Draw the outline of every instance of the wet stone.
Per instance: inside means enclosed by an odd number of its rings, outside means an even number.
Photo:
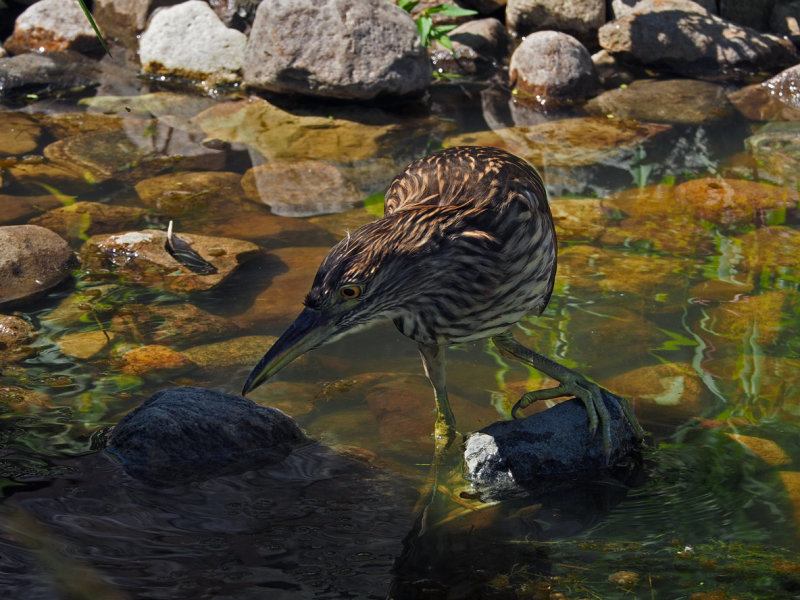
[[[194,272],[171,256],[166,249],[167,234],[163,230],[143,230],[110,235],[93,236],[83,246],[80,251],[83,269],[95,279],[118,277],[135,284],[159,288],[181,293],[212,289],[226,279],[242,264],[262,254],[262,250],[258,246],[245,241],[180,232],[176,234],[207,262],[216,269],[216,273],[204,274]]]
[[[791,279],[800,275],[800,262],[798,258],[800,254],[800,232],[794,229],[786,227],[771,227],[752,231],[739,237],[743,259],[743,269],[750,272],[762,271],[762,276],[768,275],[779,278],[787,276]]]
[[[537,166],[541,165],[571,167],[593,165],[607,165],[628,170],[637,148],[655,136],[670,130],[670,126],[664,125],[587,117],[557,120],[530,126],[518,126],[491,131],[461,134],[446,139],[444,146],[471,145],[495,146],[508,150]]]
[[[97,355],[115,341],[116,333],[112,331],[93,330],[70,333],[60,336],[56,341],[63,355],[72,357],[79,360],[85,360]]]
[[[82,240],[91,235],[114,232],[134,228],[142,224],[147,213],[144,209],[135,207],[117,206],[96,202],[76,202],[69,205],[51,210],[37,217],[31,219],[30,223],[44,227],[53,231],[70,241]]]
[[[139,376],[157,372],[165,372],[180,371],[194,366],[192,362],[183,354],[163,345],[146,345],[125,352],[119,361],[122,372],[127,375]]]
[[[295,422],[277,409],[260,406],[244,398],[197,387],[179,387],[158,391],[139,407],[121,420],[114,430],[107,451],[120,460],[128,474],[147,483],[168,486],[195,480],[201,480],[224,474],[241,472],[282,461],[295,448],[309,442]]]
[[[775,467],[789,464],[793,461],[778,444],[771,440],[763,438],[735,433],[725,433],[728,437],[740,444],[756,455],[769,465]]]
[[[12,224],[25,221],[48,210],[62,206],[62,202],[55,196],[50,195],[38,196],[16,196],[0,194],[0,224]]]
[[[224,370],[229,373],[231,369],[246,366],[254,366],[272,345],[277,341],[277,337],[260,335],[250,335],[228,339],[223,341],[192,346],[182,352],[197,365],[208,370]]]
[[[129,304],[120,308],[112,320],[113,330],[131,339],[150,344],[160,344],[175,347],[189,346],[201,341],[230,336],[239,332],[239,328],[228,319],[207,312],[191,304]]]
[[[614,215],[614,211],[604,208],[602,200],[591,198],[551,198],[549,202],[551,211],[556,228],[557,238],[560,242],[566,241],[575,242],[592,242],[601,236]]]
[[[795,186],[800,182],[800,122],[776,122],[767,124],[750,137],[745,140],[745,145],[757,164],[759,176],[762,180],[767,180],[782,185],[788,184]]]
[[[95,183],[116,179],[129,183],[175,168],[192,169],[222,169],[225,161],[225,151],[202,145],[202,136],[175,129],[160,122],[155,124],[148,120],[131,118],[124,121],[124,129],[111,131],[97,131],[60,140],[49,145],[44,150],[44,154],[50,161],[81,174],[85,178]]]
[[[775,344],[779,336],[783,333],[785,321],[784,308],[793,297],[786,290],[773,290],[754,295],[742,295],[735,297],[732,301],[721,304],[708,310],[708,329],[716,334],[733,342],[740,342],[746,339],[763,347]]]
[[[35,350],[29,346],[34,340],[36,336],[33,327],[25,320],[19,317],[8,315],[0,315],[0,366],[20,361],[34,354]]]
[[[651,426],[671,430],[689,419],[702,415],[711,405],[709,393],[691,365],[680,363],[664,363],[664,364],[644,366],[613,377],[602,379],[602,385],[629,399],[637,418]]]
[[[732,108],[726,97],[725,89],[721,86],[710,82],[685,79],[672,79],[668,80],[637,80],[625,87],[607,91],[586,103],[585,110],[593,115],[660,123],[705,124],[730,116]]]
[[[123,124],[123,117],[107,114],[88,112],[66,112],[50,114],[37,114],[37,119],[56,139],[60,139],[97,131],[109,131],[122,128]]]
[[[19,161],[9,166],[6,171],[9,181],[24,192],[33,195],[42,193],[41,181],[45,181],[52,187],[56,189],[61,193],[78,195],[92,192],[94,188],[93,183],[85,179],[83,174],[66,166],[47,162],[37,159]],[[56,206],[48,206],[49,209]]]
[[[800,120],[800,101],[797,96],[800,89],[800,65],[796,65],[761,83],[745,87],[731,94],[729,98],[732,103],[746,118],[754,120],[778,120],[795,121]]]
[[[59,0],[40,0],[30,6],[16,19],[13,33],[4,43],[6,50],[13,54],[20,54],[28,52],[58,52],[66,50],[73,50],[79,52],[88,52],[100,50],[101,45],[88,20],[77,2],[63,2]]]
[[[611,419],[611,448],[608,461],[604,457],[602,435],[590,435],[586,410],[580,400],[572,399],[561,403],[550,409],[523,419],[497,422],[467,436],[464,448],[464,458],[467,471],[466,476],[483,496],[499,498],[533,488],[551,479],[572,477],[583,472],[602,470],[636,451],[639,445],[613,394],[604,390],[604,400]]]
[[[27,412],[33,409],[50,406],[49,398],[43,394],[35,391],[16,386],[6,386],[0,386],[0,413],[8,411],[19,412]]]
[[[29,100],[33,97],[45,97],[60,92],[79,92],[98,85],[98,70],[94,62],[78,53],[67,51],[52,53],[27,53],[16,56],[0,58],[0,100],[17,101]]]
[[[293,161],[285,160],[275,160],[253,167],[247,171],[242,179],[242,185],[248,197],[255,201],[268,205],[274,214],[285,216],[298,217],[327,213],[335,213],[355,206],[361,199],[360,194],[346,182],[337,168],[324,162],[308,160]]]
[[[0,305],[8,303],[27,300],[40,296],[66,279],[76,263],[74,254],[65,240],[49,230],[35,225],[0,226]]]
[[[7,111],[0,111],[0,122],[4,123],[0,131],[0,156],[20,156],[34,151],[38,146],[38,141],[41,135],[41,125],[33,118],[24,114]]]
[[[226,205],[231,204],[237,208],[246,199],[240,182],[241,176],[234,172],[193,171],[189,172],[168,173],[139,181],[135,186],[136,191],[143,204],[169,217],[178,217],[196,212],[217,211],[224,210]]]

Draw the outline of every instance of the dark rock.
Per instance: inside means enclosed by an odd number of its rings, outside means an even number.
[[[787,36],[794,41],[796,46],[800,40],[800,2],[796,0],[787,2],[776,2],[770,17],[769,28],[771,32],[778,35]]]
[[[472,20],[459,26],[448,34],[452,42],[453,52],[436,42],[432,46],[430,54],[434,69],[441,73],[455,73],[463,75],[486,76],[490,75],[499,69],[508,55],[510,39],[506,27],[495,18]]]
[[[229,474],[242,472],[282,461],[295,447],[310,442],[292,419],[276,409],[260,406],[245,398],[197,387],[178,387],[157,392],[139,407],[123,418],[113,431],[107,451],[119,459],[128,474],[152,485],[167,486]]]
[[[585,107],[587,112],[594,115],[649,122],[695,124],[710,123],[732,115],[732,105],[727,101],[725,89],[715,83],[688,79],[673,79],[671,80],[638,80],[625,87],[607,91],[588,102]]]
[[[74,255],[66,241],[50,230],[34,225],[19,225],[0,227],[0,305],[12,302],[27,300],[43,294],[66,279],[76,262]]]
[[[523,37],[535,31],[554,30],[571,35],[590,47],[597,47],[597,31],[606,22],[606,0],[508,0],[506,11],[509,28],[516,37]]]
[[[553,31],[542,31],[528,35],[511,56],[509,71],[510,84],[519,92],[518,98],[531,100],[543,106],[555,103],[575,101],[592,96],[595,92],[598,82],[591,56],[584,46],[574,38],[566,34]]]
[[[98,68],[91,60],[76,52],[64,51],[55,53],[28,53],[12,57],[0,58],[0,99],[8,101],[29,101],[33,97],[44,97],[67,91],[74,93],[98,86]]]
[[[137,207],[115,206],[98,202],[76,202],[70,205],[56,208],[32,219],[29,223],[48,228],[70,241],[85,240],[85,236],[113,232],[135,228],[141,224],[146,214],[145,210]]]
[[[430,66],[426,53],[420,44],[416,24],[403,9],[385,0],[275,0],[259,4],[245,53],[243,68],[245,82],[252,87],[280,93],[290,93],[346,99],[368,100],[381,96],[403,96],[418,95],[426,90],[430,81]],[[314,32],[314,42],[310,43],[308,37],[297,32]]]
[[[796,65],[759,84],[748,86],[729,95],[729,99],[733,104],[746,118],[754,120],[800,120],[800,65]]]
[[[607,89],[611,89],[630,84],[638,78],[639,74],[627,65],[623,65],[605,50],[600,50],[592,55],[592,61],[595,67],[601,87]]]
[[[609,20],[617,19],[633,11],[633,8],[642,0],[611,0],[611,14]],[[717,0],[695,0],[695,3],[699,5],[710,13],[714,14],[718,14],[717,4]]]
[[[760,31],[767,31],[774,4],[779,3],[775,0],[747,0],[745,3],[740,0],[719,0],[719,13],[721,17],[737,24],[742,25],[756,29]]]
[[[630,13],[604,25],[599,31],[599,44],[610,53],[623,61],[644,66],[664,73],[690,76],[713,80],[739,80],[754,76],[762,71],[773,73],[797,63],[797,53],[788,41],[737,25],[710,13],[691,0],[641,0]]]
[[[607,460],[604,454],[602,436],[599,428],[593,437],[590,433],[586,409],[580,400],[572,399],[560,403],[552,408],[524,419],[496,422],[466,437],[464,455],[468,478],[482,495],[498,497],[534,487],[549,479],[568,478],[583,473],[602,470],[616,463],[637,450],[639,443],[619,406],[617,397],[603,389],[605,403],[611,417],[611,447]]]
[[[100,51],[101,45],[96,35],[78,2],[64,2],[60,0],[39,0],[24,11],[16,20],[14,32],[4,45],[10,54],[21,54],[29,52],[57,52],[65,50],[72,50],[80,52]]]
[[[247,39],[243,33],[226,27],[206,2],[191,0],[175,6],[159,10],[153,16],[139,41],[139,52],[143,73],[153,76],[168,76],[186,80],[193,80],[210,91],[218,84],[240,81],[243,55]],[[204,40],[199,45],[198,40]]]

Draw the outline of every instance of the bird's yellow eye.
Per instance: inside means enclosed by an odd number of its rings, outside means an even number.
[[[344,285],[339,290],[340,295],[345,299],[350,300],[358,298],[362,294],[362,290],[361,286],[357,285]]]

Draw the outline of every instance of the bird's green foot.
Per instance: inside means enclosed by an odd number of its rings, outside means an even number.
[[[582,401],[586,408],[588,417],[590,434],[594,435],[599,424],[602,430],[604,455],[608,457],[611,451],[611,424],[612,420],[603,398],[603,390],[596,384],[577,373],[571,372],[569,376],[564,378],[559,385],[551,388],[529,392],[523,395],[511,410],[512,418],[519,418],[518,411],[525,408],[536,401],[560,397],[573,396]],[[645,433],[632,411],[630,406],[626,399],[613,395],[617,400],[624,415],[638,440],[644,439]]]

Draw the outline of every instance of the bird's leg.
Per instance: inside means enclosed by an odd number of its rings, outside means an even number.
[[[529,392],[523,395],[512,409],[512,416],[517,419],[517,412],[536,401],[565,396],[575,396],[585,404],[588,415],[590,432],[594,434],[599,423],[602,429],[604,451],[607,456],[610,452],[611,418],[605,405],[601,388],[582,375],[524,346],[515,340],[510,331],[491,338],[502,356],[513,358],[531,366],[559,382],[558,386],[551,388]],[[626,399],[619,397],[619,404],[637,439],[642,439],[645,433],[633,413]]]
[[[447,449],[455,438],[455,420],[449,404],[446,387],[445,354],[445,347],[437,344],[428,344],[418,343],[418,347],[422,360],[425,372],[433,387],[434,391],[436,407],[435,440],[437,452]]]

